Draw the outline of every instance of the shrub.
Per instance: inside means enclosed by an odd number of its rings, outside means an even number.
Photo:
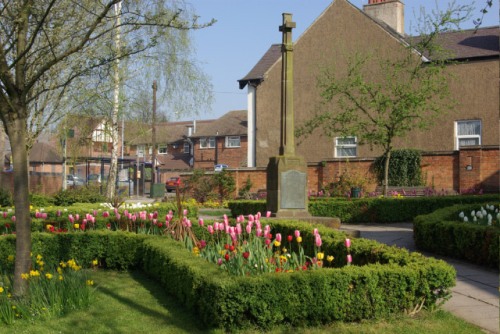
[[[459,213],[463,211],[469,212],[480,208],[478,204],[456,205],[437,210],[430,214],[417,216],[413,221],[414,225],[414,238],[416,247],[420,250],[464,260],[473,263],[498,268],[499,262],[499,246],[500,230],[499,226],[478,225],[464,222],[459,220]]]
[[[13,205],[13,203],[12,194],[7,189],[1,188],[0,189],[0,206],[3,207],[8,207]]]
[[[62,190],[55,195],[55,205],[62,206],[66,206],[71,205],[75,203],[100,203],[106,201],[106,197],[100,194],[97,186],[83,186],[77,188]]]
[[[421,170],[421,152],[413,149],[401,149],[399,150],[395,150],[391,152],[391,156],[389,164],[389,186],[419,186],[423,185]],[[374,168],[376,172],[379,183],[381,184],[384,178],[385,155],[376,159],[374,163]]]
[[[41,194],[31,193],[29,198],[30,202],[31,205],[35,207],[43,207],[50,206],[55,204],[55,199],[54,197]]]

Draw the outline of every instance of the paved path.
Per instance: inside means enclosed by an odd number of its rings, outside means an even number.
[[[485,333],[499,333],[499,272],[449,258],[439,257],[453,266],[457,272],[457,278],[456,285],[452,290],[452,297],[444,304],[443,308],[448,311],[472,324],[479,326]],[[356,230],[360,231],[360,236],[364,238],[371,239],[390,245],[394,245],[405,248],[411,251],[416,250],[413,238],[413,228],[412,223],[402,223],[398,224],[376,225],[373,224],[359,225],[343,225],[341,229],[348,230]],[[433,255],[423,253],[428,256]]]

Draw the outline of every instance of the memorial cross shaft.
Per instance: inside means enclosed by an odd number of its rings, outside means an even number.
[[[293,90],[293,52],[292,29],[296,27],[296,23],[292,21],[292,14],[287,13],[283,13],[283,24],[279,27],[279,31],[282,32],[282,45],[281,49],[282,53],[282,71],[281,94],[281,133],[279,155],[295,155],[294,130]]]

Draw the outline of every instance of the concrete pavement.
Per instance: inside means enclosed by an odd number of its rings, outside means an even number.
[[[499,330],[499,272],[450,258],[434,256],[444,260],[455,268],[457,272],[457,278],[456,285],[452,290],[452,297],[444,304],[443,308],[455,315],[481,328],[484,332],[498,334]],[[359,231],[362,238],[372,239],[390,245],[395,245],[412,251],[416,251],[415,245],[413,239],[413,227],[412,223],[400,223],[398,224],[391,224],[377,225],[373,224],[355,225],[342,225],[341,230],[352,231]],[[427,256],[433,256],[432,254],[422,253]]]

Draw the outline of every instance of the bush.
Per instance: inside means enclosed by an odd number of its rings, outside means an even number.
[[[420,250],[464,260],[469,262],[494,268],[498,268],[499,264],[499,249],[500,228],[497,226],[483,226],[459,221],[458,215],[462,211],[468,212],[479,209],[479,205],[475,204],[473,205],[457,205],[437,210],[430,214],[417,216],[413,221],[414,225],[414,238],[416,247]]]
[[[419,186],[423,185],[421,170],[421,152],[413,149],[392,150],[389,165],[389,186]],[[385,155],[376,159],[374,163],[374,168],[377,174],[377,179],[381,185],[384,178]]]
[[[83,186],[77,188],[62,190],[55,195],[55,205],[62,206],[66,206],[71,205],[75,203],[101,203],[106,201],[106,197],[103,195],[101,195],[97,186]]]
[[[41,194],[32,193],[29,198],[30,202],[31,205],[35,207],[44,207],[51,206],[55,204],[55,199],[54,197]]]
[[[13,201],[12,194],[7,190],[3,188],[0,188],[0,206],[3,207],[8,207],[13,205]]]

